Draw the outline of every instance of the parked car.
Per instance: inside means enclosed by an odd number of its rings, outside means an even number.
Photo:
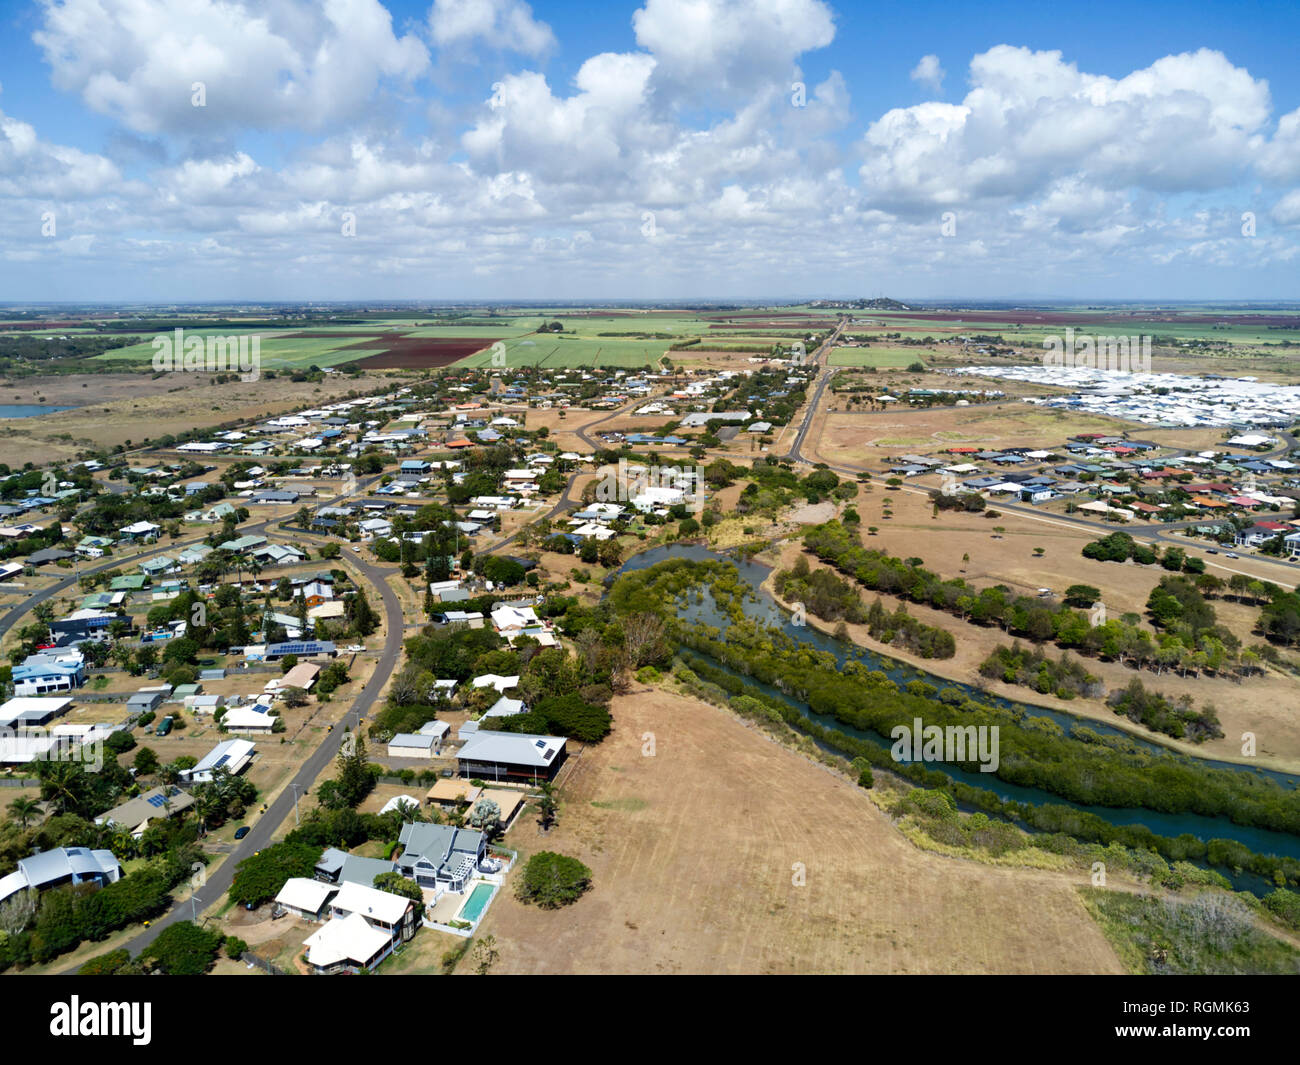
[[[250,826],[242,826],[235,830],[234,837],[235,840],[242,840],[250,831]]]

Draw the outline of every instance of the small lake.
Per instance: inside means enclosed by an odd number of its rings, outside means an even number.
[[[39,405],[34,404],[0,404],[0,419],[13,419],[35,417],[45,414],[76,408],[72,406]]]
[[[846,643],[809,626],[794,626],[787,615],[761,587],[771,568],[755,562],[739,562],[698,545],[671,545],[652,549],[628,560],[619,572],[638,570],[672,558],[736,563],[742,582],[756,593],[757,601],[746,601],[742,608],[748,617],[766,622],[797,640],[833,654],[840,663],[853,658],[882,671],[900,685],[919,678],[939,688],[952,686],[983,702],[1056,721],[1068,733],[1079,725],[1102,734],[1123,736],[1155,754],[1175,759],[1183,757],[1156,743],[1135,738],[1132,733],[1089,718],[991,696],[967,684],[934,675],[865,648]],[[1191,814],[1170,814],[1139,808],[1116,808],[1080,805],[1047,791],[1009,784],[993,776],[942,764],[943,771],[968,784],[1023,803],[1067,805],[1096,815],[1116,825],[1142,824],[1157,834],[1174,837],[1187,832],[1201,839],[1221,838],[1237,840],[1257,853],[1300,857],[1300,838],[1285,833],[1234,824],[1226,818],[1209,818]],[[890,740],[812,712],[808,706],[750,677],[744,680],[793,706],[812,722],[890,748]],[[1260,774],[1292,788],[1298,783],[1294,775],[1208,759],[1188,759],[1209,767]],[[718,613],[709,595],[701,605],[690,604],[682,613],[683,619],[725,628],[729,621]],[[1229,877],[1241,888],[1254,888],[1253,877]],[[716,660],[713,664],[729,673],[736,673]]]

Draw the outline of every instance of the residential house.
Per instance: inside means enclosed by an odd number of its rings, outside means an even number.
[[[193,806],[195,801],[190,795],[174,786],[163,785],[154,788],[107,811],[95,819],[95,824],[115,826],[129,831],[134,838],[140,839],[151,820],[170,818],[181,814]]]
[[[119,861],[110,850],[94,850],[83,847],[62,847],[17,860],[17,870],[0,879],[0,904],[22,891],[40,891],[66,884],[96,883],[101,887],[121,879],[122,871]]]
[[[416,822],[403,825],[398,838],[404,849],[397,861],[399,872],[426,888],[440,886],[453,891],[463,891],[486,851],[486,838],[480,831]]]
[[[566,758],[565,738],[521,733],[509,733],[480,729],[472,735],[458,753],[458,772],[463,777],[504,781],[514,780],[535,782],[553,779]]]

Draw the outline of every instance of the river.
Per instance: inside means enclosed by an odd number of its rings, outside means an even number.
[[[649,550],[628,560],[618,573],[646,568],[671,558],[736,563],[742,582],[754,593],[742,606],[746,615],[775,627],[794,639],[834,655],[839,663],[853,658],[884,673],[901,685],[918,678],[939,688],[954,687],[987,704],[993,704],[1030,716],[1051,718],[1069,735],[1079,726],[1097,733],[1124,737],[1158,756],[1268,777],[1294,789],[1300,779],[1290,774],[1207,759],[1188,759],[1154,742],[1142,741],[1122,729],[1069,713],[1010,701],[981,692],[966,684],[928,673],[902,662],[829,636],[810,626],[795,626],[787,614],[761,586],[771,568],[755,562],[737,562],[708,548],[692,545],[670,545]],[[1040,789],[1009,784],[990,774],[969,771],[944,763],[943,771],[971,786],[985,789],[1004,799],[1030,804],[1061,804],[1085,811],[1116,825],[1142,825],[1159,835],[1174,837],[1186,833],[1203,840],[1216,838],[1236,840],[1257,853],[1300,858],[1300,836],[1235,824],[1226,818],[1212,818],[1191,814],[1170,814],[1139,808],[1121,808],[1081,805]],[[889,749],[891,741],[873,732],[858,730],[831,717],[813,713],[808,706],[751,677],[742,678],[749,683],[784,700],[808,720]],[[684,619],[725,628],[728,623],[707,595],[702,604],[691,604],[681,613]],[[1258,891],[1266,885],[1254,876],[1232,877],[1237,887]],[[710,659],[716,667],[735,673],[723,664]]]

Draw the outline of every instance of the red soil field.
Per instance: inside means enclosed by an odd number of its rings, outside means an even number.
[[[348,346],[345,350],[387,349],[378,354],[356,360],[355,364],[363,369],[401,369],[445,366],[490,347],[498,338],[431,338],[397,337],[371,340]]]

